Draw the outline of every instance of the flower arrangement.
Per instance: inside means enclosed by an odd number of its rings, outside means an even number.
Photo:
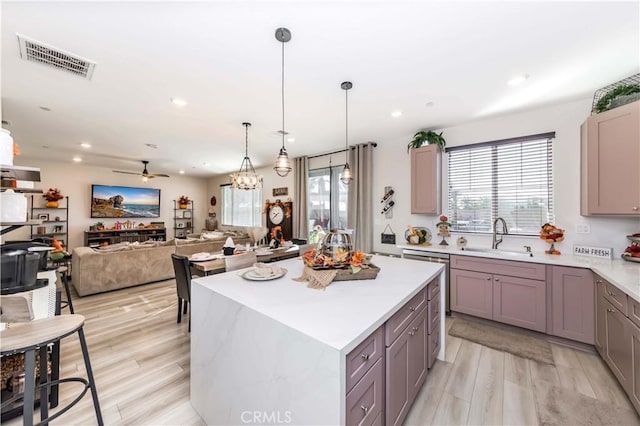
[[[44,198],[49,202],[53,202],[58,201],[64,198],[64,197],[61,192],[58,188],[49,188],[48,191],[43,194],[43,198]]]
[[[179,199],[178,203],[181,204],[188,204],[190,200],[187,196],[182,195],[182,196],[179,197]]]
[[[334,268],[339,268],[349,265],[353,274],[357,273],[362,269],[369,268],[370,260],[370,255],[358,251],[352,252],[349,258],[349,252],[339,247],[336,251],[336,260],[321,253],[316,255],[317,251],[315,247],[302,255],[302,258],[305,265],[311,268],[325,268],[329,269]]]

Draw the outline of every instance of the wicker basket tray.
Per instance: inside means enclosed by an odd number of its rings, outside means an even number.
[[[358,273],[354,274],[351,272],[351,268],[342,269],[338,270],[337,274],[333,281],[340,281],[359,280],[376,279],[380,268],[372,264],[367,268],[361,269]]]

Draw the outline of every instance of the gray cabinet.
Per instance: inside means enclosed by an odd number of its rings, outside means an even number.
[[[595,347],[599,354],[604,358],[604,346],[606,342],[606,325],[605,321],[607,304],[606,300],[604,296],[605,292],[605,282],[598,276],[595,281],[596,291],[596,302],[595,325]]]
[[[546,285],[545,281],[534,280],[508,276],[498,275],[493,275],[493,320],[508,324],[542,332],[546,332]]]
[[[632,403],[638,412],[640,412],[640,328],[632,323],[628,325],[630,329],[631,348],[632,370],[628,391],[628,395]]]
[[[640,413],[640,327],[638,327],[640,308],[640,303],[631,298],[601,277],[596,275],[595,283],[596,287],[596,335],[595,339],[596,347],[601,356],[614,374],[629,397],[637,412]]]
[[[630,328],[628,325],[628,320],[623,313],[612,305],[608,299],[605,299],[606,306],[605,321],[606,338],[604,348],[604,359],[624,389],[628,391],[630,384],[632,368],[630,337]]]
[[[637,163],[640,156],[640,100],[596,115],[590,116],[581,127],[581,214],[586,216],[591,215],[617,215],[640,216],[640,168]]]
[[[550,334],[593,345],[595,341],[595,295],[593,273],[587,269],[557,266],[551,266],[551,287],[552,297],[551,301],[552,319]]]
[[[346,400],[346,425],[381,425],[384,388],[383,372],[384,366],[383,359],[378,358],[377,362],[372,366],[355,386],[347,395]]]
[[[440,349],[441,308],[440,281],[438,277],[428,285],[427,292],[428,303],[427,312],[428,323],[427,332],[427,362],[428,368],[431,368],[435,362]]]
[[[430,145],[419,148],[411,149],[411,213],[415,214],[419,213],[436,215],[440,213],[441,209],[441,151],[438,145]]]
[[[478,272],[452,268],[450,271],[450,290],[451,310],[455,312],[459,312],[483,318],[489,319],[493,319],[493,290],[492,275],[484,272]]]
[[[426,331],[428,318],[427,309],[423,309],[403,331],[400,335],[386,350],[386,366],[385,370],[386,390],[385,416],[387,425],[401,425],[408,412],[415,397],[423,384],[427,374],[427,335]]]
[[[507,261],[467,256],[451,256],[450,260],[451,264],[450,286],[451,298],[451,310],[542,332],[546,332],[546,274],[544,265],[524,262]]]

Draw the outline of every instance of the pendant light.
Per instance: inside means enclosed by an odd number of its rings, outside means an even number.
[[[251,123],[245,122],[241,124],[245,127],[245,156],[238,172],[231,175],[232,181],[232,189],[253,190],[261,187],[261,180],[256,173],[248,154],[248,129],[251,125]]]
[[[348,161],[349,148],[348,145],[348,92],[353,86],[351,82],[346,81],[346,82],[341,83],[341,87],[345,92],[345,105],[346,117],[345,124],[346,122],[345,143],[345,165],[341,175],[340,179],[345,185],[349,185],[353,179],[352,172],[349,166]]]
[[[285,146],[285,137],[287,133],[285,130],[285,108],[284,85],[284,65],[285,61],[284,50],[284,44],[291,40],[291,32],[286,28],[278,28],[275,33],[275,38],[282,43],[282,83],[281,87],[282,99],[282,128],[280,132],[282,135],[282,146],[279,152],[274,169],[278,175],[278,176],[283,177],[287,176],[292,169],[288,155]]]

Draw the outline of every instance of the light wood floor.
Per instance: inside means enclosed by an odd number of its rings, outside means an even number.
[[[187,319],[177,325],[175,284],[172,280],[103,294],[74,299],[75,310],[86,317],[85,330],[105,424],[148,425],[200,425],[205,424],[189,403],[190,349],[190,336],[187,330]],[[533,380],[542,380],[615,405],[630,408],[631,404],[610,372],[597,355],[552,344],[556,367],[549,366],[447,335],[445,361],[436,361],[405,422],[412,425],[459,425],[470,424],[519,425],[540,424],[536,413]],[[84,373],[84,366],[76,335],[63,340],[61,377]],[[52,424],[57,425],[87,425],[96,423],[90,396],[86,395],[80,403]],[[77,391],[73,384],[61,389],[61,406],[75,396]],[[21,424],[21,417],[4,423],[8,425]],[[447,318],[447,330],[453,320]]]

